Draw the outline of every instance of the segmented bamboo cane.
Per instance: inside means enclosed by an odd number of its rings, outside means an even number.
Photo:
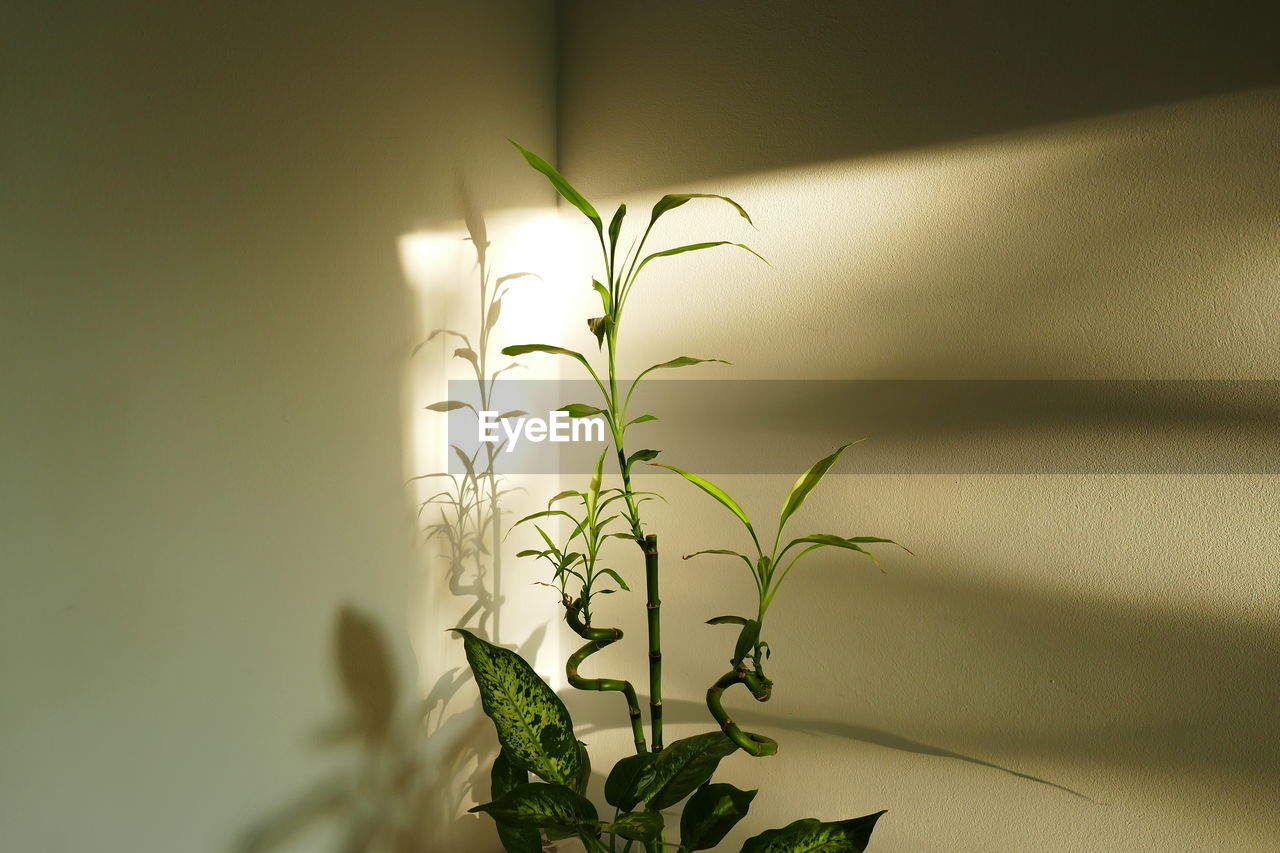
[[[566,666],[566,674],[570,685],[580,690],[611,691],[622,692],[626,700],[637,754],[647,751],[643,723],[637,695],[632,684],[626,680],[582,677],[579,672],[580,665],[591,655],[622,639],[623,633],[619,628],[597,628],[583,622],[581,600],[566,601],[566,620],[573,631],[588,642],[569,657]]]
[[[653,752],[660,752],[663,747],[663,711],[661,682],[662,676],[662,657],[661,646],[659,582],[659,560],[657,536],[649,533],[641,544],[645,559],[647,599],[646,604],[649,651],[650,692],[650,713],[653,738]]]

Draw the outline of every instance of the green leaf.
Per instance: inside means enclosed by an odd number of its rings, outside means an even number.
[[[796,821],[783,828],[766,831],[747,840],[740,853],[863,853],[876,823],[884,811],[870,815],[840,822],[821,822],[815,819],[804,819]]]
[[[519,655],[512,651],[489,643],[462,629],[452,629],[463,637],[467,659],[480,691],[484,712],[493,720],[499,741],[511,764],[531,772],[549,782],[570,785],[578,778],[582,761],[578,743],[573,734],[573,723],[562,701]]]
[[[513,140],[509,140],[521,153],[530,165],[545,176],[557,191],[563,197],[592,221],[598,233],[602,233],[603,226],[601,218],[594,208],[554,167],[537,155],[521,146]]]
[[[575,516],[564,510],[551,510],[549,509],[536,512],[522,518],[513,524],[512,528],[532,520],[545,517],[558,516],[563,516],[576,524],[579,520]]]
[[[721,759],[735,752],[737,747],[721,730],[678,740],[668,745],[643,772],[643,776],[637,787],[641,799],[646,802],[650,810],[658,810],[675,805],[711,778]]]
[[[790,549],[793,545],[811,543],[812,547],[805,549],[804,554],[821,547],[836,547],[854,551],[865,555],[878,565],[878,561],[872,553],[860,547],[855,540],[845,538],[830,534],[813,534],[798,538],[789,543],[784,551]]]
[[[730,364],[732,363],[721,359],[703,359],[686,356],[681,356],[666,362],[653,365],[645,370],[633,381],[633,385],[646,375],[651,372],[658,369],[668,369],[694,365],[702,363],[715,363]]]
[[[767,260],[745,244],[728,241],[713,241],[686,245],[653,253],[643,259],[632,276],[633,280],[649,261],[659,258],[672,256],[692,251],[702,250],[715,247],[729,245],[741,248],[749,252],[767,264]]]
[[[598,824],[598,814],[591,802],[564,785],[533,782],[518,785],[498,800],[469,809],[473,813],[487,813],[503,826],[571,833],[582,831],[594,832]]]
[[[714,498],[738,517],[754,538],[755,534],[750,518],[737,502],[722,489],[704,478],[679,468],[661,463],[649,463],[658,467],[662,467],[676,472]]]
[[[439,412],[446,412],[462,408],[468,408],[474,411],[474,407],[467,403],[459,401],[447,400],[431,404],[425,407],[428,410]]]
[[[655,753],[646,752],[624,757],[615,764],[607,777],[604,788],[604,795],[609,804],[626,811],[630,810],[641,800],[636,787],[642,779],[645,771],[656,757]]]
[[[754,225],[749,215],[739,204],[728,197],[714,194],[696,193],[686,193],[682,194],[669,194],[662,197],[653,207],[651,217],[651,225],[667,212],[680,206],[695,198],[710,198],[719,199],[733,206],[741,216],[751,224]]]
[[[659,838],[665,827],[663,816],[659,811],[641,811],[623,815],[615,822],[603,825],[600,829],[604,832],[614,833],[623,838],[635,841],[650,842]]]
[[[529,782],[529,775],[527,771],[513,766],[508,760],[505,751],[500,751],[491,769],[491,799],[498,800],[518,786]],[[542,844],[538,830],[529,828],[519,828],[497,823],[496,828],[501,842],[507,853],[541,853]]]
[[[780,531],[788,520],[801,506],[810,492],[819,484],[827,472],[844,451],[856,441],[838,448],[830,455],[820,460],[807,470],[797,481],[792,488],[783,506],[779,526]]]
[[[530,782],[529,771],[515,766],[509,760],[505,751],[500,750],[491,768],[491,798],[496,801],[519,785]]]
[[[565,404],[557,410],[567,412],[571,418],[580,418],[589,417],[606,413],[603,409],[586,404],[579,403]]]
[[[608,452],[607,446],[602,452],[595,467],[592,478],[589,484],[586,500],[588,513],[593,515],[597,506],[598,506],[603,478],[603,468],[604,460]],[[603,527],[603,522],[599,522],[599,526]]]
[[[718,555],[735,556],[743,560],[749,569],[754,571],[750,559],[745,555],[735,551],[726,549],[705,549],[686,555],[681,558],[687,560],[697,556],[709,554],[714,555]],[[708,623],[711,624],[719,624],[717,623]]]
[[[502,354],[510,356],[517,356],[532,352],[551,354],[564,355],[575,359],[581,363],[594,373],[588,361],[581,353],[557,346],[542,344],[525,344],[503,347]]]
[[[650,414],[643,414],[633,419],[626,424],[626,426],[658,420],[657,417]]]
[[[652,460],[658,456],[661,451],[649,449],[646,449],[637,451],[629,456],[627,461],[629,466],[638,461],[648,462]]]
[[[630,592],[631,591],[629,587],[623,579],[614,569],[608,568],[600,569],[600,574],[606,574],[612,577],[619,585],[622,590]]]
[[[598,343],[598,347],[602,347],[604,341],[613,325],[613,320],[609,315],[587,319],[588,330],[596,337]]]
[[[714,783],[699,788],[685,805],[680,823],[680,843],[683,848],[690,851],[714,848],[724,837],[748,812],[750,804],[757,794],[757,790],[743,791],[728,783]]]
[[[603,310],[606,315],[612,313],[612,298],[608,289],[597,280],[593,279],[592,284],[593,289],[601,296]]]
[[[752,653],[759,640],[760,630],[760,624],[755,620],[751,620],[743,627],[735,646],[734,654],[732,659],[736,664]]]
[[[753,651],[755,646],[759,642],[760,625],[757,620],[736,616],[729,615],[716,617],[706,622],[711,625],[728,624],[742,625],[742,629],[735,645],[735,650],[732,661],[737,663]]]
[[[610,256],[616,255],[616,246],[626,212],[626,204],[621,204],[617,209],[609,225],[608,231],[610,246]]]
[[[591,776],[591,763],[590,756],[585,743],[578,740],[578,747],[580,760],[580,764],[578,774],[571,786],[574,791],[580,795],[584,795]]]

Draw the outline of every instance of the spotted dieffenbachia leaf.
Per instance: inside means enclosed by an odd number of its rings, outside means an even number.
[[[489,643],[462,629],[453,629],[464,638],[466,656],[480,691],[484,712],[493,720],[502,749],[513,766],[531,772],[548,782],[573,786],[581,777],[582,757],[578,742],[574,737],[572,721],[562,701],[519,655],[512,651]]]
[[[537,782],[518,785],[498,800],[474,807],[469,811],[489,813],[500,825],[521,829],[546,830],[557,833],[576,833],[582,831],[595,831],[599,824],[596,808],[586,799],[566,786]]]
[[[615,834],[625,839],[643,842],[652,842],[660,837],[664,829],[664,820],[662,814],[656,811],[640,811],[623,815],[614,822],[602,825],[601,831]]]
[[[815,819],[804,819],[796,821],[783,828],[764,832],[747,840],[740,853],[861,853],[865,850],[875,824],[884,811],[866,816],[838,822],[822,822]]]
[[[643,771],[636,786],[639,799],[645,801],[651,810],[659,810],[674,805],[710,779],[722,759],[737,750],[736,745],[720,730],[677,740],[666,747]]]
[[[491,797],[495,802],[518,786],[529,782],[529,774],[527,770],[514,767],[507,758],[506,753],[500,751],[491,769]],[[542,847],[541,836],[537,829],[509,826],[495,821],[499,838],[507,853],[541,853]]]

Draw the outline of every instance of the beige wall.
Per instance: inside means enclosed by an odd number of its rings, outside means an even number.
[[[415,737],[416,700],[461,659],[429,645],[461,611],[442,595],[435,565],[418,546],[405,480],[412,470],[402,375],[415,335],[440,321],[406,285],[396,248],[400,235],[459,219],[454,178],[464,177],[485,209],[529,208],[552,201],[503,140],[511,135],[543,150],[553,149],[553,18],[546,3],[172,4],[10,3],[3,14],[4,73],[0,88],[0,281],[0,443],[3,591],[0,595],[0,848],[48,851],[190,851],[326,849],[380,805],[413,805],[417,842],[382,849],[466,848],[440,818],[455,781],[415,769],[413,799],[355,781],[424,746],[375,741],[372,750],[326,739],[348,708],[339,673],[343,660],[370,721],[380,719],[394,678],[396,732]],[[489,741],[472,707],[428,746],[455,757]],[[327,808],[344,784],[366,793],[358,808]],[[339,611],[356,608],[338,635]]]
[[[659,246],[700,239],[744,239],[771,259],[774,271],[743,255],[706,253],[657,268],[635,295],[628,324],[631,369],[683,353],[734,360],[700,375],[722,378],[1276,378],[1280,300],[1280,96],[1274,59],[1255,35],[1261,21],[1128,12],[1063,21],[1045,9],[988,4],[984,15],[900,11],[897,4],[568,4],[563,12],[561,166],[582,192],[645,210],[645,200],[674,189],[728,192],[754,214],[757,232],[719,208],[689,206],[664,220]],[[880,851],[1264,850],[1280,837],[1275,672],[1280,661],[1275,476],[1147,475],[859,476],[856,448],[796,521],[807,529],[896,537],[919,555],[885,554],[886,575],[836,556],[820,556],[795,575],[770,613],[775,698],[763,708],[735,696],[733,715],[783,742],[778,758],[726,760],[724,778],[762,791],[738,837],[803,816],[837,818],[888,808],[872,847]],[[668,709],[684,734],[708,728],[700,696],[724,667],[731,637],[701,620],[750,607],[751,582],[732,565],[678,563],[669,557],[664,594]],[[685,483],[651,478],[673,501],[652,514],[668,555],[741,543],[733,519]],[[723,477],[721,482],[759,517],[772,516],[792,477]],[[802,423],[759,433],[759,449],[810,439]],[[603,699],[574,697],[575,713],[616,725]],[[641,609],[635,600],[612,602],[622,626],[642,635]],[[615,655],[616,667],[642,679],[639,656]],[[1181,424],[1153,427],[1151,442],[1169,441]],[[1051,428],[1044,441],[1072,442],[1067,426]],[[1217,438],[1226,450],[1243,437],[1224,427]],[[972,436],[988,454],[1001,436]],[[624,734],[596,735],[622,750]]]
[[[494,849],[489,823],[457,814],[482,796],[491,736],[446,629],[467,611],[442,579],[438,552],[419,546],[407,477],[431,466],[442,435],[416,408],[439,389],[448,350],[408,351],[429,327],[472,323],[465,253],[420,279],[400,266],[406,236],[458,243],[460,177],[491,223],[500,269],[564,265],[529,228],[550,196],[502,141],[509,135],[548,155],[560,144],[565,171],[589,196],[647,199],[672,186],[730,192],[755,213],[758,232],[715,210],[686,208],[664,225],[664,239],[723,234],[749,239],[777,268],[710,254],[652,272],[630,318],[631,368],[687,351],[735,360],[715,377],[1275,378],[1279,96],[1267,29],[1252,21],[1162,13],[1166,33],[1152,40],[1143,12],[1067,19],[996,6],[974,15],[843,4],[670,4],[526,3],[389,3],[363,14],[333,5],[164,9],[140,3],[27,5],[4,12],[5,73],[0,80],[0,355],[2,591],[0,598],[0,821],[6,842],[28,850],[323,850],[372,826],[408,829],[378,842],[390,851]],[[885,575],[823,557],[795,576],[771,616],[777,698],[734,715],[780,737],[784,752],[767,764],[732,758],[724,778],[763,791],[739,837],[805,815],[832,818],[888,807],[874,850],[1260,850],[1277,837],[1276,606],[1275,477],[841,476],[804,511],[808,527],[899,537],[920,556],[887,556]],[[676,736],[707,728],[700,695],[722,666],[727,637],[701,621],[745,606],[747,581],[724,566],[667,562],[667,702]],[[735,532],[716,509],[678,482],[654,480],[674,501],[653,515],[668,555],[730,543]],[[553,679],[560,645],[546,597],[511,574],[501,640],[528,648]],[[614,696],[570,696],[601,775],[626,748]],[[600,656],[642,683],[639,596],[613,604],[636,645]],[[725,478],[725,485],[764,516],[790,477]],[[760,447],[807,440],[799,426],[760,434]],[[556,300],[531,300],[518,313],[526,324]],[[413,784],[386,789],[398,766]],[[639,580],[624,546],[617,565]]]

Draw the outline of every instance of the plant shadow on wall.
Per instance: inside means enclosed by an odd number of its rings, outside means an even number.
[[[347,605],[338,611],[334,624],[332,656],[345,705],[344,714],[317,733],[312,742],[344,764],[299,796],[276,809],[241,833],[233,848],[236,853],[261,853],[288,848],[300,836],[324,825],[332,828],[337,853],[423,853],[436,849],[440,829],[453,821],[464,805],[487,791],[487,774],[476,772],[479,757],[471,744],[480,720],[475,713],[467,713],[469,698],[458,699],[459,690],[471,677],[458,667],[443,673],[421,700],[412,686],[399,684],[387,634],[373,618]],[[531,655],[543,641],[543,630],[536,630],[520,648]]]
[[[242,832],[235,853],[263,853],[285,847],[302,833],[324,823],[335,827],[338,853],[414,853],[465,844],[463,837],[477,826],[476,818],[463,818],[467,805],[487,798],[491,754],[475,748],[484,720],[468,696],[457,697],[472,673],[458,666],[441,673],[425,693],[396,681],[396,667],[386,633],[373,618],[346,605],[336,616],[332,655],[346,706],[346,714],[316,738],[325,749],[356,751],[346,766]],[[440,560],[448,593],[467,607],[451,624],[470,626],[497,642],[501,637],[503,497],[510,493],[496,467],[502,445],[483,444],[470,451],[456,444],[449,448],[461,471],[414,475],[409,484],[419,489],[432,484],[416,502],[416,512],[428,550],[428,573],[434,577]],[[475,253],[476,291],[480,307],[479,330],[470,335],[454,329],[433,329],[410,355],[415,357],[430,342],[442,337],[458,344],[450,356],[469,364],[475,377],[474,400],[446,400],[425,407],[436,413],[487,410],[497,376],[517,366],[514,362],[490,370],[490,337],[497,326],[508,282],[537,276],[526,271],[491,278],[488,255],[490,246],[485,220],[462,185],[458,189],[469,241]],[[518,647],[521,655],[532,659],[545,639],[546,625],[536,627]],[[512,410],[503,417],[517,417],[525,413]]]
[[[898,544],[885,537],[820,533],[783,538],[788,524],[851,444],[842,445],[804,471],[784,499],[771,543],[745,508],[719,486],[687,470],[654,461],[660,450],[627,450],[628,431],[657,419],[631,408],[633,391],[650,372],[695,366],[718,359],[682,356],[649,367],[628,383],[617,377],[618,343],[628,297],[640,274],[651,261],[729,245],[756,254],[745,244],[724,240],[695,243],[644,254],[650,233],[663,215],[697,199],[728,203],[750,223],[746,210],[725,196],[701,193],[666,195],[655,204],[642,233],[625,254],[617,251],[627,209],[622,204],[606,226],[594,207],[545,160],[517,145],[527,162],[594,226],[603,260],[602,280],[591,281],[604,313],[585,322],[601,353],[598,360],[555,344],[535,343],[505,347],[505,355],[541,353],[569,358],[589,374],[600,396],[598,403],[569,403],[560,408],[572,418],[603,417],[611,437],[585,488],[565,490],[549,499],[545,508],[515,523],[534,527],[540,543],[516,555],[545,562],[564,609],[565,624],[586,643],[568,658],[565,670],[569,684],[579,690],[621,694],[635,752],[613,763],[604,783],[604,798],[615,811],[606,819],[585,795],[592,762],[564,703],[519,654],[458,627],[485,711],[493,721],[501,750],[491,769],[491,800],[472,809],[494,818],[499,838],[508,853],[534,853],[546,843],[573,837],[594,853],[671,848],[687,851],[715,848],[746,815],[757,792],[711,781],[721,761],[740,751],[758,760],[777,754],[779,744],[768,735],[742,729],[725,706],[728,692],[739,686],[760,704],[773,698],[774,684],[764,671],[773,651],[765,638],[766,615],[785,581],[804,557],[825,548],[877,562],[873,547]],[[662,496],[632,488],[633,469],[640,462],[671,469],[727,510],[742,525],[744,549],[708,548],[689,555],[740,560],[757,593],[754,613],[713,616],[708,624],[732,626],[736,633],[728,670],[705,691],[705,706],[715,729],[665,744],[659,550],[657,536],[646,529],[641,507]],[[604,547],[614,537],[634,544],[643,563],[647,636],[649,731],[635,686],[623,679],[585,676],[580,670],[590,657],[623,640],[622,630],[601,625],[593,608],[604,595],[631,591],[618,562]],[[748,838],[742,853],[865,850],[882,811],[844,820],[804,818]],[[838,730],[841,735],[879,740],[900,749],[994,765],[856,726]],[[681,802],[678,844],[666,819]],[[618,483],[606,486],[605,461],[614,456]],[[560,537],[549,522],[561,524]]]

